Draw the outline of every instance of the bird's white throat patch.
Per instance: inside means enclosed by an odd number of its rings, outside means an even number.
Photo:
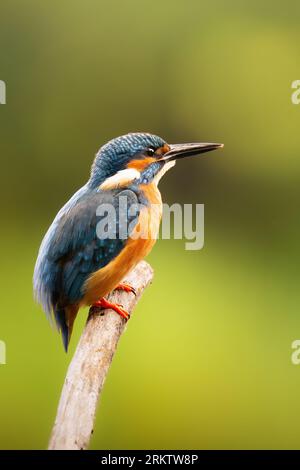
[[[108,190],[120,188],[125,187],[132,183],[134,180],[139,179],[141,175],[139,171],[133,168],[128,168],[118,172],[114,175],[108,178],[100,185],[99,189],[104,190]],[[153,179],[153,183],[157,186],[160,180],[165,173],[171,168],[175,165],[176,161],[171,161],[166,163]]]
[[[158,172],[154,179],[154,182],[156,185],[157,186],[160,180],[167,171],[171,168],[175,166],[176,162],[175,160],[173,161],[172,161],[165,163],[161,170]]]
[[[131,168],[127,169],[125,169],[118,172],[114,175],[108,178],[101,184],[99,189],[104,190],[108,190],[120,188],[124,187],[128,185],[140,177],[140,173],[138,170]]]

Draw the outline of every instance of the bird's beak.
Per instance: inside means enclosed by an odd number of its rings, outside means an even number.
[[[218,143],[185,143],[183,144],[170,144],[170,150],[163,155],[162,160],[169,161],[175,160],[186,157],[196,155],[214,150],[222,147],[225,145]]]

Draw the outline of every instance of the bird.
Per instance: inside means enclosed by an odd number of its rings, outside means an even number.
[[[34,270],[33,280],[34,294],[36,301],[41,304],[50,321],[54,321],[61,335],[65,351],[67,351],[71,336],[74,322],[79,309],[84,306],[111,308],[127,321],[130,316],[121,305],[111,303],[105,297],[116,288],[135,293],[133,287],[120,282],[138,263],[149,254],[157,238],[162,212],[162,200],[158,185],[161,178],[180,159],[221,148],[224,144],[214,143],[195,143],[169,144],[159,136],[150,133],[134,132],[116,138],[103,145],[96,155],[92,165],[88,182],[76,192],[57,214],[45,235],[40,246]],[[116,210],[115,232],[107,235],[99,232],[99,223],[105,219],[101,210],[108,207]],[[147,220],[146,236],[140,237],[136,236],[143,220]],[[151,212],[152,204],[159,209]],[[124,199],[127,203],[126,207],[121,204]],[[130,211],[131,207],[137,207],[135,211]]]

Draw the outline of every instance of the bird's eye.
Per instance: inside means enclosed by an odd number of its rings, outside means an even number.
[[[149,147],[148,149],[147,147],[146,154],[146,155],[150,157],[154,155],[155,154],[155,150],[153,148]]]

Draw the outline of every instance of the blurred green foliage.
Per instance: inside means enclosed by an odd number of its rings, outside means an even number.
[[[291,81],[300,78],[299,49],[300,2],[216,0],[177,2],[102,0],[70,1],[4,0],[1,4],[0,33],[0,78],[7,84],[7,104],[0,107],[1,202],[1,306],[0,339],[7,343],[7,365],[0,365],[0,448],[45,448],[54,418],[63,380],[86,317],[86,311],[79,316],[69,354],[65,356],[59,336],[50,329],[40,307],[33,303],[31,280],[34,263],[41,238],[59,208],[88,177],[89,167],[98,148],[110,138],[131,131],[143,130],[159,134],[170,142],[197,140],[225,142],[224,150],[179,163],[160,184],[165,202],[205,203],[205,247],[201,252],[185,252],[183,241],[159,241],[149,259],[155,270],[155,283],[145,294],[121,342],[106,384],[92,442],[92,448],[298,448],[300,366],[291,365],[291,341],[300,337],[299,290],[300,106],[291,105]]]

